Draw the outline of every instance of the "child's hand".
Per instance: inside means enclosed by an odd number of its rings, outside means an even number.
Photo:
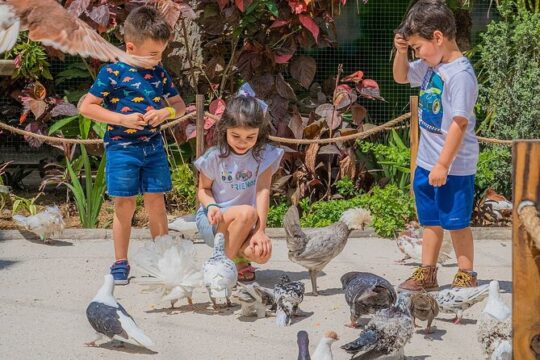
[[[272,247],[271,242],[268,236],[262,231],[258,231],[253,234],[250,240],[249,246],[252,250],[255,255],[264,258],[270,255]]]
[[[154,109],[147,111],[144,115],[144,119],[149,126],[155,127],[162,123],[163,122],[168,119],[171,114],[167,109],[163,108],[158,110]]]
[[[138,113],[131,113],[133,114],[123,115],[122,116],[120,121],[120,125],[127,128],[135,129],[139,130],[143,130],[145,125],[146,125],[146,122],[142,114]]]
[[[408,48],[409,47],[408,42],[404,39],[402,35],[398,33],[396,33],[394,39],[394,45],[396,48],[397,52],[403,54],[407,54]]]
[[[209,222],[211,225],[215,225],[219,223],[222,220],[223,216],[221,211],[220,208],[216,207],[217,206],[213,206],[208,209],[207,215]]]
[[[433,168],[432,169],[429,175],[429,184],[435,187],[439,187],[445,185],[447,180],[448,172],[448,168],[437,162]]]
[[[158,110],[154,109],[150,110],[144,114],[144,119],[147,123],[149,125],[153,127],[157,126],[163,122],[170,116],[170,112],[167,109],[163,108]]]

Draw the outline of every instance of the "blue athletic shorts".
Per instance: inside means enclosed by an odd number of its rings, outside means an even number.
[[[170,171],[167,157],[161,136],[156,136],[148,142],[134,142],[130,144],[120,143],[108,143],[106,146],[106,178],[107,192],[109,196],[118,197],[129,197],[144,193],[158,193],[167,192],[172,189],[172,185]]]
[[[435,187],[429,184],[429,172],[421,167],[417,167],[415,172],[413,186],[419,223],[424,226],[440,226],[444,229],[449,230],[458,230],[468,227],[470,224],[474,198],[474,175],[464,176],[459,176],[449,175],[446,184],[441,187]]]

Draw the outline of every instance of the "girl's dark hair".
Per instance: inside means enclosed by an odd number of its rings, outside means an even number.
[[[223,115],[217,124],[217,144],[220,151],[220,157],[225,157],[229,156],[231,151],[227,141],[227,129],[236,127],[255,128],[259,128],[258,137],[256,143],[252,149],[252,154],[257,161],[261,160],[263,146],[268,142],[268,136],[270,132],[270,125],[261,105],[259,103],[256,98],[248,96],[239,95],[230,99]]]
[[[410,8],[405,19],[400,26],[395,32],[400,34],[406,39],[413,35],[417,35],[428,40],[433,39],[433,33],[438,30],[447,38],[451,40],[456,38],[456,25],[454,15],[452,11],[446,4],[444,0],[419,0]]]

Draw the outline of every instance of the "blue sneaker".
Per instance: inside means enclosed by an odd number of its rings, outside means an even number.
[[[117,261],[111,266],[110,271],[111,275],[113,276],[115,285],[124,285],[128,284],[129,280],[128,279],[130,270],[130,266],[127,260],[121,260]]]

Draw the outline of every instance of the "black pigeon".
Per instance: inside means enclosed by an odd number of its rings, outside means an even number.
[[[302,330],[298,331],[297,335],[298,353],[298,360],[311,360],[310,354],[309,351],[309,339],[308,334],[306,331]]]
[[[345,296],[346,301],[350,308],[350,327],[358,327],[358,319],[363,315],[372,314],[379,310],[387,308],[393,305],[397,298],[396,293],[392,285],[385,279],[375,274],[363,272],[348,272],[341,277],[341,281]]]
[[[291,282],[290,278],[285,274],[280,277],[279,283],[274,286],[274,296],[276,304],[276,322],[278,326],[283,327],[290,325],[292,316],[296,315],[299,305],[303,300],[305,289],[303,282],[297,281]]]

